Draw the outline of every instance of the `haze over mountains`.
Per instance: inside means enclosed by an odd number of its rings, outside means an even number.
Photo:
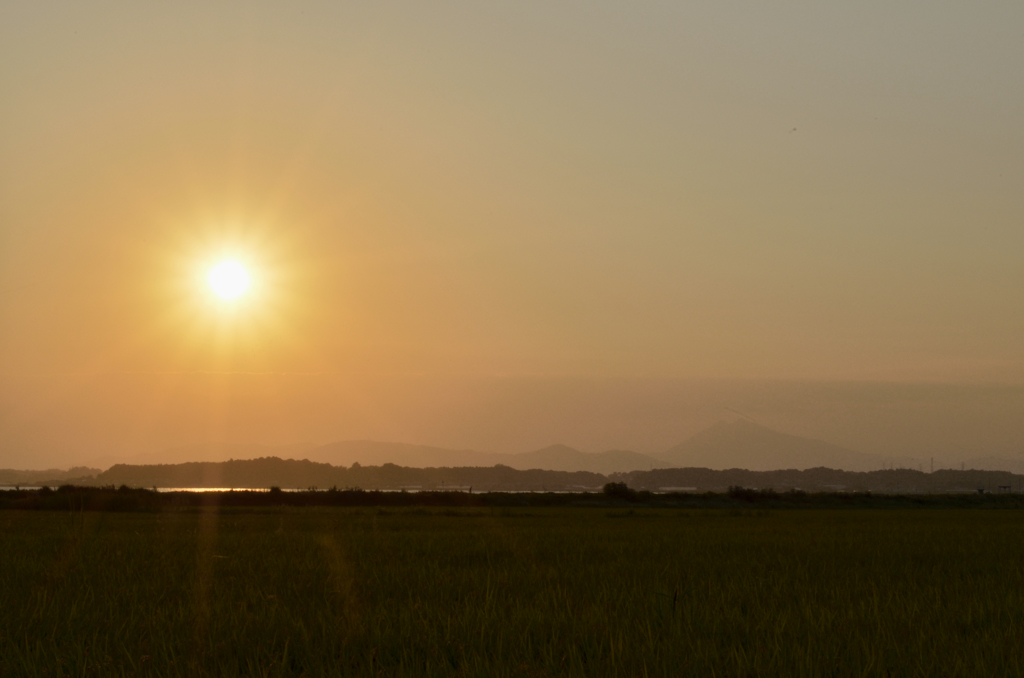
[[[364,465],[394,464],[413,467],[491,466],[499,464],[522,470],[537,469],[574,472],[581,471],[605,474],[664,468],[704,468],[719,470],[738,468],[756,471],[826,467],[839,470],[866,471],[895,466],[920,466],[919,460],[895,460],[859,452],[826,442],[779,432],[745,419],[722,421],[661,453],[648,455],[625,450],[613,450],[597,453],[584,452],[562,444],[556,444],[534,451],[517,454],[486,453],[469,450],[449,450],[435,447],[364,441],[347,441],[309,449],[306,456],[311,460],[347,466],[357,463]]]
[[[741,420],[721,422],[660,454],[646,455],[626,450],[613,450],[597,453],[584,452],[562,444],[555,444],[538,450],[517,454],[486,453],[469,450],[449,450],[436,447],[365,441],[344,441],[310,449],[305,454],[309,460],[344,466],[392,463],[400,466],[419,467],[491,466],[499,464],[520,470],[539,469],[574,472],[584,471],[604,474],[677,467],[694,467],[714,469],[743,468],[753,470],[802,469],[820,467],[861,471],[881,468],[885,460],[824,442],[781,433],[749,421]]]
[[[607,474],[667,468],[747,469],[753,471],[792,469],[802,470],[821,467],[850,471],[870,471],[885,468],[905,467],[926,470],[926,459],[893,458],[859,452],[826,442],[780,432],[742,418],[715,424],[661,453],[645,454],[624,450],[585,452],[563,444],[555,444],[525,453],[500,453],[422,445],[364,440],[341,441],[319,446],[311,445],[272,446],[262,445],[229,445],[211,449],[204,446],[175,448],[163,454],[134,459],[130,463],[159,464],[271,457],[303,459],[342,467],[393,464],[404,467],[419,468],[507,466],[519,470],[539,469],[557,471]],[[994,457],[970,465],[979,469],[1016,471],[1022,463]]]
[[[1005,485],[1019,486],[1020,478],[961,475],[931,477],[928,466],[910,459],[895,460],[851,450],[831,443],[779,432],[744,418],[717,423],[661,453],[647,455],[621,449],[590,454],[559,443],[517,455],[430,446],[370,441],[345,441],[319,446],[232,445],[214,449],[198,446],[171,449],[161,458],[138,459],[131,464],[118,464],[106,470],[78,468],[67,471],[0,471],[0,485],[44,483],[119,484],[148,487],[253,487],[286,486],[453,489],[472,486],[482,490],[526,491],[595,489],[610,478],[653,490],[681,487],[718,491],[729,485],[764,486],[829,491],[839,489],[869,491],[969,491],[983,487],[992,492]],[[995,457],[966,463],[966,468],[981,472],[1021,473],[1024,467],[1019,461]]]
[[[654,457],[670,466],[718,469],[740,468],[755,471],[825,467],[839,470],[862,471],[878,469],[884,461],[879,457],[854,451],[825,442],[778,432],[744,419],[739,419],[729,422],[721,422]]]
[[[930,471],[930,460],[910,457],[897,458],[860,452],[827,442],[780,432],[743,418],[719,422],[661,453],[643,454],[627,450],[585,452],[563,444],[555,444],[524,453],[501,453],[402,443],[361,440],[340,441],[324,445],[301,444],[279,445],[234,444],[215,447],[202,445],[186,446],[124,460],[129,465],[159,465],[271,458],[303,460],[345,468],[355,465],[369,467],[389,464],[410,468],[486,468],[501,466],[520,471],[535,470],[608,475],[660,469],[707,469],[717,471],[744,469],[753,472],[828,468],[840,471],[861,472],[900,468]],[[98,469],[63,471],[6,471],[0,468],[0,484],[27,483],[44,479],[57,481],[97,474]],[[964,462],[964,468],[991,471],[1024,472],[1024,461],[992,455],[973,457]]]
[[[315,449],[337,441],[397,441],[442,449],[512,454],[536,451],[558,442],[588,453],[622,449],[656,457],[724,420],[746,417],[775,431],[818,440],[879,457],[878,468],[901,465],[927,469],[933,456],[936,468],[958,468],[982,457],[1024,459],[1024,387],[771,382],[510,379],[448,381],[399,379],[379,384],[367,378],[345,387],[363,395],[362,400],[343,397],[343,385],[312,377],[186,375],[174,378],[175,392],[161,392],[155,376],[130,375],[77,385],[56,377],[43,394],[17,378],[6,375],[0,381],[0,468],[36,469],[84,466],[106,468],[116,463],[143,464],[276,457],[302,459]],[[47,393],[67,394],[59,407],[46,404]],[[208,411],[203,404],[224,399],[224,410]]]

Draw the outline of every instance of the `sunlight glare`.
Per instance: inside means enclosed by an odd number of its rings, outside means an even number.
[[[244,294],[248,289],[251,282],[250,277],[245,267],[237,261],[227,260],[219,263],[212,268],[208,276],[209,285],[217,296],[225,300],[233,300]]]

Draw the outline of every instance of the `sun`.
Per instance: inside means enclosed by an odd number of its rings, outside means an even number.
[[[210,270],[207,279],[210,286],[215,295],[224,300],[234,300],[245,294],[249,289],[251,282],[250,275],[244,266],[236,260],[226,260],[218,263]]]

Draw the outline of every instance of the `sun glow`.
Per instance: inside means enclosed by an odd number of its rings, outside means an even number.
[[[274,226],[253,215],[228,215],[215,218],[189,214],[168,224],[166,243],[154,250],[154,267],[163,267],[164,274],[153,279],[159,283],[161,314],[155,318],[153,346],[161,347],[165,362],[198,371],[273,371],[286,359],[306,370],[306,353],[298,354],[298,347],[307,345],[311,317],[309,302],[313,272],[303,249],[291,238],[295,231]]]
[[[207,278],[209,284],[214,293],[223,300],[234,300],[246,293],[251,285],[251,279],[247,270],[242,264],[234,260],[225,260],[214,266],[210,271]]]

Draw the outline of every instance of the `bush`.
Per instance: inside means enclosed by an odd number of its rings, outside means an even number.
[[[757,502],[773,500],[778,497],[777,493],[771,488],[761,490],[753,488],[747,488],[740,486],[731,486],[727,489],[729,498],[750,502]]]
[[[622,499],[628,501],[635,501],[638,497],[638,493],[628,487],[626,483],[622,482],[611,482],[604,485],[603,490],[606,497],[616,499]]]

